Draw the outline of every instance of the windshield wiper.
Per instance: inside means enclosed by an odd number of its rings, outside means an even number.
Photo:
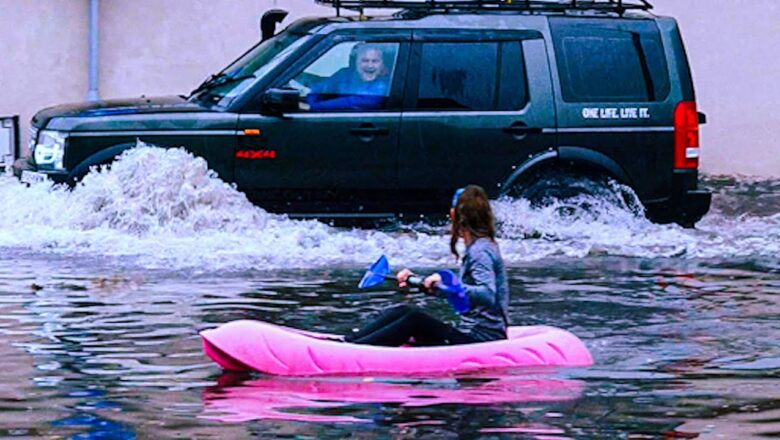
[[[193,90],[190,93],[190,97],[203,90],[211,86],[213,82],[220,78],[225,77],[226,73],[216,73],[218,74],[213,74]]]
[[[214,74],[195,89],[190,93],[190,97],[191,97],[200,92],[207,89],[212,89],[219,86],[256,77],[254,74],[250,75],[241,75],[233,77],[228,76],[224,73],[220,73],[218,74]]]

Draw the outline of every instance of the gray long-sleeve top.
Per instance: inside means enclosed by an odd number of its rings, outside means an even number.
[[[458,328],[462,331],[470,334],[480,341],[505,339],[508,322],[509,290],[507,273],[497,244],[488,238],[479,238],[468,246],[460,268],[459,277],[466,290],[471,306],[470,310],[461,316],[461,323]]]

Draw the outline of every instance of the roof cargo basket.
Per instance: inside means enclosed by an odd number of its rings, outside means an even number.
[[[628,10],[649,10],[654,7],[646,0],[525,0],[315,0],[316,3],[335,8],[340,15],[340,9],[360,11],[362,15],[364,9],[397,9],[419,13],[463,12],[516,11],[540,11],[594,10],[608,12],[615,12],[621,15]]]

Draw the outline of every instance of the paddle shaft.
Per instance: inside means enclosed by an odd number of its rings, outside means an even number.
[[[418,287],[424,287],[423,283],[424,279],[422,277],[416,276],[412,275],[414,276],[409,276],[406,281],[406,282],[409,286]],[[397,280],[396,276],[391,274],[387,275],[385,275],[385,279],[390,280]]]

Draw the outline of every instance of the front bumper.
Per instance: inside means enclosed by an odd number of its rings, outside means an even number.
[[[65,183],[67,180],[68,174],[64,172],[42,170],[38,170],[37,168],[30,158],[22,158],[15,161],[12,166],[13,175],[21,180],[22,177],[22,173],[26,171],[31,172],[45,174],[47,179],[55,183]]]
[[[652,221],[658,223],[677,223],[685,227],[692,227],[709,211],[712,198],[711,192],[701,189],[697,189],[698,181],[698,173],[694,171],[676,171],[673,178],[673,184],[674,192],[669,198],[644,202],[648,218]]]

